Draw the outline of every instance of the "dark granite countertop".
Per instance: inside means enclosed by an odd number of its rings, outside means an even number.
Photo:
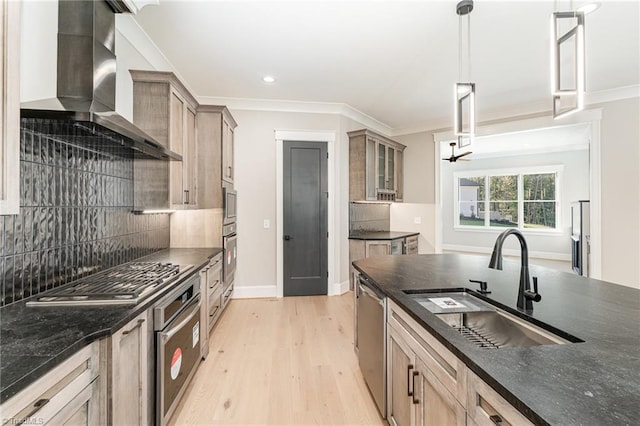
[[[372,284],[401,306],[480,377],[534,423],[539,424],[588,425],[637,424],[640,413],[640,290],[531,265],[530,274],[538,277],[539,289],[542,299],[528,316],[533,319],[550,325],[585,341],[580,343],[486,350],[477,348],[406,294],[402,290],[467,288],[472,290],[478,288],[468,279],[485,280],[492,293],[486,296],[505,310],[516,311],[520,263],[505,260],[503,271],[488,269],[489,257],[452,254],[409,256],[385,256],[355,261],[354,266],[367,277]]]
[[[194,265],[177,280],[164,287],[135,306],[123,306],[105,305],[101,306],[31,307],[26,306],[27,299],[0,309],[0,383],[1,389],[0,402],[4,402],[64,361],[83,347],[94,341],[112,334],[124,326],[132,319],[177,285],[206,265],[209,259],[222,252],[222,248],[195,248],[193,249],[167,249],[136,260],[141,261],[167,262]]]
[[[391,240],[408,237],[410,236],[419,235],[419,232],[413,232],[391,231],[373,231],[369,232],[358,232],[349,234],[349,239],[360,240]]]

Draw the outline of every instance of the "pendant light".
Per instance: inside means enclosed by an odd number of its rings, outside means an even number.
[[[550,48],[551,58],[551,90],[553,102],[553,118],[558,119],[582,110],[584,106],[584,99],[586,87],[585,66],[585,10],[578,9],[574,11],[564,12],[554,11],[551,17],[551,34],[550,38],[551,44]]]
[[[456,7],[456,12],[459,17],[459,82],[455,84],[454,100],[455,98],[454,115],[454,133],[457,137],[459,149],[471,144],[475,135],[476,125],[475,111],[476,107],[475,102],[475,83],[470,82],[471,78],[471,66],[470,61],[471,55],[470,14],[473,9],[473,0],[463,0],[458,3]],[[467,69],[466,82],[463,82],[463,21],[466,17],[466,31]]]

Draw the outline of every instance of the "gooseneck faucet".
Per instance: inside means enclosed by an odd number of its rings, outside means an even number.
[[[519,240],[521,248],[521,266],[519,288],[517,302],[517,307],[529,311],[533,309],[533,301],[537,302],[541,300],[541,296],[538,292],[537,285],[537,277],[534,277],[534,287],[532,291],[531,286],[528,267],[528,249],[526,241],[521,232],[516,229],[510,228],[500,234],[496,240],[489,265],[489,268],[502,270],[502,251],[504,240],[511,234],[515,235]]]

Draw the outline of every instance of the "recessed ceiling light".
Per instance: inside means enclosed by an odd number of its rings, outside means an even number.
[[[582,12],[586,15],[596,10],[601,6],[601,2],[591,2],[583,5],[578,8],[577,11]]]
[[[262,77],[263,82],[268,83],[274,83],[276,81],[275,77],[267,75]]]

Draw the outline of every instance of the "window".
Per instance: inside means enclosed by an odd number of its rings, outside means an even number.
[[[457,197],[456,227],[490,228],[513,228],[539,230],[558,230],[559,200],[559,184],[562,166],[532,169],[504,171],[496,170],[490,171],[455,173],[454,178]]]

